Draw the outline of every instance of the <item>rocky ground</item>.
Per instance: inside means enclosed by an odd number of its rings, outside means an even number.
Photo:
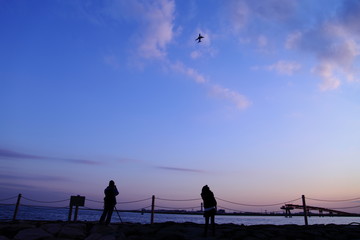
[[[216,225],[216,233],[214,237],[209,233],[208,237],[203,237],[203,229],[204,225],[191,223],[174,223],[172,222],[151,224],[137,224],[131,223],[117,224],[113,224],[106,226],[90,222],[79,222],[75,223],[59,222],[19,221],[21,222],[0,222],[0,240],[14,239],[19,240],[56,239],[69,240],[75,239],[98,240],[141,240],[139,239],[151,240],[155,239],[160,240],[188,240],[207,239],[260,240],[270,239],[277,240],[288,240],[292,239],[297,240],[319,240],[330,239],[339,240],[356,239],[360,240],[360,225],[356,224],[350,225],[313,225],[309,226],[287,225],[260,225],[248,226],[229,224]]]

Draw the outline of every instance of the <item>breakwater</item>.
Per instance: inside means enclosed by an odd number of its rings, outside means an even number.
[[[256,240],[275,239],[279,240],[284,239],[311,240],[326,239],[333,240],[344,239],[342,240],[360,239],[360,228],[359,224],[341,225],[330,224],[328,225],[312,225],[308,226],[290,225],[283,225],[279,226],[273,225],[261,225],[249,226],[230,224],[217,224],[215,235],[210,235],[204,239],[204,224],[187,223],[178,223],[170,222],[150,224],[139,224],[131,223],[102,225],[92,222],[83,222],[71,223],[59,221],[19,221],[17,222],[0,222],[0,239],[5,240],[9,240],[13,239],[18,240],[55,239],[78,239],[95,240],[99,239],[116,240],[122,240],[129,239],[136,240],[171,239],[182,240],[211,239]]]

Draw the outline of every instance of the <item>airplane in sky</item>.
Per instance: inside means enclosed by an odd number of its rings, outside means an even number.
[[[198,41],[198,43],[200,43],[202,38],[204,38],[199,32],[199,36],[194,40]]]

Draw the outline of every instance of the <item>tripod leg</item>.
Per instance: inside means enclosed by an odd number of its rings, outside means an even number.
[[[121,223],[123,223],[123,222],[119,213],[115,205],[114,207],[115,209],[119,218]]]

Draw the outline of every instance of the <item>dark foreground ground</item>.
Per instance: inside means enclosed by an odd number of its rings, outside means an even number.
[[[58,222],[21,221],[19,222],[0,222],[0,240],[15,239],[21,240],[50,239],[59,239],[66,240],[75,239],[98,240],[138,240],[142,239],[149,240],[186,240],[209,239],[260,240],[266,239],[281,240],[288,240],[292,239],[297,240],[319,240],[330,239],[339,240],[356,239],[360,240],[360,224],[344,225],[312,225],[308,226],[288,225],[262,225],[248,226],[229,224],[216,225],[216,232],[215,236],[211,236],[210,231],[208,237],[203,237],[203,229],[204,225],[191,223],[175,223],[171,222],[163,223],[157,223],[152,225],[146,224],[136,224],[132,223],[116,224],[105,226],[90,222],[80,222],[76,223]]]

